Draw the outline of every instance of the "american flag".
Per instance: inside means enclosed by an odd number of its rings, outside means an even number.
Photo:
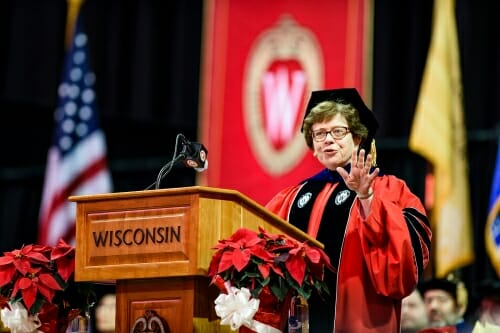
[[[95,76],[90,69],[87,44],[87,35],[83,32],[81,21],[78,19],[72,45],[66,56],[62,82],[59,86],[58,91],[59,102],[55,112],[55,131],[53,141],[48,152],[45,180],[41,204],[38,239],[39,244],[55,245],[60,237],[70,243],[74,243],[75,231],[76,204],[68,200],[68,196],[101,193],[109,193],[112,189],[112,183],[106,160],[106,145],[104,133],[99,126],[95,90],[94,92]]]

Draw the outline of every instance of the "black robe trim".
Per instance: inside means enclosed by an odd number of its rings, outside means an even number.
[[[292,205],[289,216],[289,222],[303,231],[307,232],[310,217],[314,203],[320,193],[324,188],[326,184],[331,182],[338,183],[327,201],[316,238],[325,245],[325,252],[330,258],[332,265],[337,268],[339,263],[339,259],[348,219],[352,205],[356,196],[355,192],[348,189],[341,177],[337,172],[326,170],[307,180],[299,191]],[[313,294],[309,300],[310,328],[311,332],[329,332],[333,331],[333,320],[325,320],[325,318],[335,318],[334,301],[336,290],[336,275],[330,272],[326,272],[326,279],[330,293],[327,303],[319,295]]]
[[[419,221],[424,221],[428,226],[429,224],[427,217],[419,212],[413,208],[403,208],[403,214],[405,218],[412,242],[412,246],[414,250],[415,259],[418,270],[418,275],[420,279],[423,275],[424,268],[423,263],[424,251],[422,246],[420,243],[420,239],[423,240],[427,249],[431,249],[431,241],[421,224],[420,225]]]

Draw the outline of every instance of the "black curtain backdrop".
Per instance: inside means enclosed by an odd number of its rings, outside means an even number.
[[[154,181],[161,166],[170,160],[177,134],[182,133],[192,140],[197,140],[200,60],[202,49],[203,0],[174,1],[154,0],[87,0],[80,11],[89,37],[92,66],[97,76],[97,96],[102,126],[107,136],[108,154],[115,191],[142,190]],[[0,136],[3,156],[0,168],[0,251],[10,250],[35,241],[47,152],[52,138],[53,118],[64,55],[64,38],[66,19],[66,0],[2,0],[0,4]],[[379,163],[384,170],[405,179],[418,195],[423,197],[426,162],[408,150],[407,144],[430,39],[433,0],[416,0],[400,2],[378,0],[374,3],[373,106],[381,125],[377,141]],[[461,53],[470,172],[471,196],[475,237],[476,259],[474,264],[463,269],[463,277],[469,284],[495,274],[484,249],[484,226],[500,126],[500,19],[500,2],[457,0],[457,16]],[[163,188],[194,185],[195,172],[190,169],[177,169],[164,179]]]

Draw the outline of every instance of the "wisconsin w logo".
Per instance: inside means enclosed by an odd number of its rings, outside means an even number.
[[[306,75],[302,69],[293,69],[292,66],[285,61],[276,61],[276,65],[273,64],[269,70],[264,73],[262,83],[263,113],[264,113],[266,134],[276,148],[280,148],[293,138],[296,133],[297,124],[300,119],[300,112],[302,108],[304,96],[306,92]]]
[[[247,62],[243,84],[243,108],[246,133],[256,158],[264,169],[273,175],[280,175],[290,170],[301,160],[307,149],[300,131],[305,104],[311,91],[321,89],[323,85],[323,59],[319,45],[312,33],[307,29],[298,25],[293,19],[287,16],[281,19],[276,25],[265,31],[261,35],[255,42]]]

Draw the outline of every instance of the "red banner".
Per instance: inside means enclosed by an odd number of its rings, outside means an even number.
[[[209,168],[197,179],[200,185],[237,190],[261,204],[265,204],[276,192],[286,186],[295,184],[323,168],[308,150],[300,129],[305,107],[311,91],[344,87],[356,87],[365,99],[369,101],[371,67],[369,69],[370,49],[371,10],[369,0],[269,0],[242,1],[216,0],[207,2],[205,10],[205,26],[202,83],[200,101],[200,137],[208,149]]]

